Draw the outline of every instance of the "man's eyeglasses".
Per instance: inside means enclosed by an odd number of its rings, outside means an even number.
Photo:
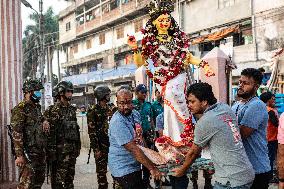
[[[132,101],[119,101],[121,102],[117,102],[117,104],[123,106],[128,105],[132,105]]]

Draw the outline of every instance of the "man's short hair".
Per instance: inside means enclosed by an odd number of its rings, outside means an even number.
[[[116,97],[118,97],[118,95],[127,93],[133,95],[133,94],[129,89],[125,88],[122,88],[118,90],[116,94]]]
[[[253,79],[256,83],[260,85],[262,83],[263,75],[258,69],[250,68],[246,68],[248,69],[244,69],[241,73],[241,75],[251,78],[253,78]]]
[[[260,95],[260,99],[265,103],[267,103],[272,97],[276,97],[275,96],[273,93],[269,92],[265,92]]]
[[[262,67],[257,69],[259,70],[259,71],[263,73],[265,73],[265,69]]]
[[[212,90],[212,86],[207,83],[203,82],[199,83],[196,83],[192,85],[188,88],[187,95],[188,96],[190,94],[194,95],[199,101],[207,101],[209,105],[213,105],[213,104],[217,103],[217,99],[216,99]]]

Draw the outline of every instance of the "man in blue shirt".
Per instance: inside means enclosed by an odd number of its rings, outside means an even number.
[[[238,118],[238,124],[240,128],[240,131],[244,146],[249,159],[253,166],[255,173],[255,178],[251,189],[267,189],[271,175],[270,177],[270,172],[271,168],[269,162],[268,152],[266,136],[266,132],[268,121],[268,114],[266,109],[266,105],[257,97],[256,98],[256,93],[261,83],[262,79],[262,73],[258,70],[252,68],[248,68],[241,71],[241,76],[239,80],[239,86],[237,96],[242,99],[236,103],[232,108]]]
[[[108,164],[115,183],[114,188],[133,189],[145,189],[146,187],[142,181],[141,168],[142,163],[150,172],[153,178],[158,180],[161,178],[161,174],[155,166],[155,164],[148,159],[137,145],[136,142],[136,127],[140,124],[137,118],[137,114],[133,110],[132,112],[133,107],[132,102],[133,95],[129,90],[125,89],[120,89],[117,94],[117,102],[118,110],[113,116],[110,122],[109,134],[109,138],[110,144],[108,158]]]
[[[148,148],[154,149],[154,139],[155,135],[154,130],[153,112],[152,107],[150,102],[146,101],[147,95],[147,87],[143,84],[138,84],[135,90],[135,93],[137,98],[133,101],[134,108],[140,113],[141,117],[143,132],[143,137]],[[143,179],[144,183],[147,185],[147,188],[151,188],[150,181],[150,174],[148,170],[143,165]]]

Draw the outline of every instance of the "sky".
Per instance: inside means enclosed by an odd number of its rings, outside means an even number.
[[[43,12],[44,12],[51,6],[56,14],[58,14],[61,10],[65,9],[68,5],[68,3],[64,0],[43,0]],[[25,27],[28,25],[34,23],[29,19],[29,15],[33,13],[34,12],[32,9],[25,7],[22,3],[22,31],[24,31]],[[39,0],[27,0],[32,6],[35,10],[39,11]]]

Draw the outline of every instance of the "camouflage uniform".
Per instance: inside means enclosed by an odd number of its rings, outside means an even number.
[[[113,113],[114,107],[108,104],[106,108],[99,105],[99,103],[88,110],[87,116],[88,128],[88,132],[90,139],[90,146],[93,150],[95,154],[96,166],[97,177],[99,189],[108,189],[108,183],[106,175],[107,173],[108,152],[109,148],[109,139],[108,135],[109,121]],[[97,101],[103,100],[105,96],[110,94],[110,91],[108,87],[101,87],[95,89],[95,97],[99,100]],[[95,153],[100,152],[100,157],[97,157]],[[98,95],[98,91],[102,93]]]
[[[50,169],[51,175],[50,173],[51,181],[51,188],[55,189],[56,187],[56,146],[56,132],[55,125],[51,124],[50,123],[50,128],[49,133],[47,139],[47,163],[49,164],[48,168]],[[51,121],[50,119],[52,116],[52,111],[54,107],[54,105],[52,105],[48,107],[48,108],[44,113],[44,115],[45,119]],[[57,102],[58,100],[58,90],[56,86],[53,88],[52,95],[54,98],[54,102]]]
[[[38,104],[30,100],[31,101],[22,101],[16,106],[12,109],[11,125],[13,132],[13,139],[15,150],[16,157],[24,157],[26,162],[24,166],[20,170],[20,181],[17,189],[40,189],[44,182],[45,178],[45,162],[46,136],[42,129],[43,117],[41,111],[41,106]],[[23,88],[24,92],[32,91],[36,91],[42,89],[42,86],[36,86],[38,81],[33,80],[25,81]],[[34,85],[32,86],[25,86],[27,85]]]
[[[49,146],[55,146],[55,161],[52,162],[51,174],[52,182],[52,188],[57,189],[74,189],[73,179],[74,181],[76,158],[79,156],[81,147],[79,128],[77,121],[76,112],[76,107],[69,104],[65,106],[61,101],[57,102],[46,111],[44,115],[51,125],[51,130],[54,129],[54,136],[50,137],[56,142],[49,140]]]

